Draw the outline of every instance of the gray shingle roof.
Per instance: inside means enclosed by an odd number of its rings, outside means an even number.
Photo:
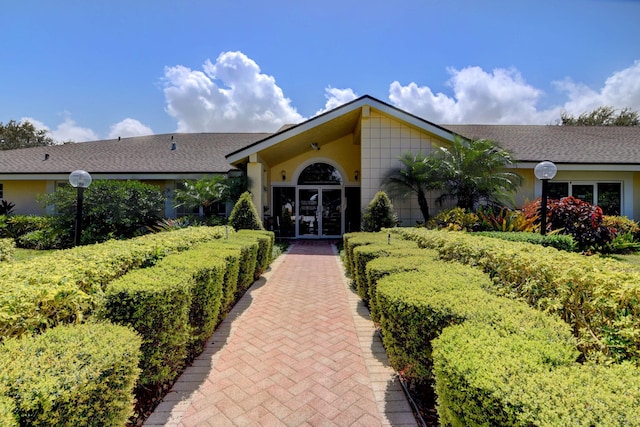
[[[267,133],[177,133],[88,142],[53,146],[0,151],[0,173],[10,174],[17,173],[68,173],[77,169],[83,169],[95,173],[203,173],[226,172],[233,168],[226,159],[225,155],[271,135]],[[172,142],[176,142],[176,150],[171,150]]]
[[[501,125],[442,125],[443,127],[468,138],[475,139],[487,139],[497,141],[502,147],[511,151],[516,159],[521,162],[549,160],[560,163],[609,164],[640,164],[640,127],[579,126]]]
[[[269,133],[176,133],[98,141],[54,146],[0,151],[0,174],[65,174],[77,169],[84,169],[93,173],[127,174],[192,173],[198,174],[223,173],[233,169],[225,156],[273,135]],[[493,140],[512,152],[518,162],[538,162],[542,160],[549,160],[559,163],[608,164],[640,164],[640,127],[591,127],[512,125],[440,125],[444,128],[468,138]],[[176,142],[177,150],[171,150],[172,142]]]

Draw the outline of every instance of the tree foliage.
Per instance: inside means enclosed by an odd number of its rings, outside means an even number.
[[[389,172],[383,180],[383,186],[390,194],[404,197],[416,194],[421,212],[426,222],[429,218],[429,210],[426,195],[429,191],[440,190],[441,194],[435,201],[441,205],[447,200],[455,200],[457,207],[474,212],[481,202],[489,204],[508,204],[511,195],[522,182],[522,176],[505,168],[514,162],[511,154],[490,140],[471,140],[456,138],[450,146],[442,146],[430,154],[416,153],[404,153],[400,158],[402,166]]]
[[[390,195],[405,198],[412,195],[417,196],[419,207],[425,222],[430,218],[429,207],[427,197],[427,193],[440,187],[440,183],[437,178],[437,169],[435,163],[435,159],[431,156],[420,152],[416,153],[407,152],[399,157],[401,164],[400,168],[390,170],[384,178],[382,186],[388,191]]]
[[[233,202],[237,201],[242,193],[247,190],[248,184],[248,180],[245,176],[233,177],[229,177],[222,175],[215,175],[197,180],[187,180],[183,183],[182,187],[175,190],[175,207],[179,207],[184,206],[188,208],[196,208],[203,207],[203,212],[205,217],[210,217],[214,212],[214,206],[218,203]]]
[[[0,150],[8,150],[20,148],[24,148],[54,145],[53,139],[47,135],[47,130],[37,130],[33,124],[28,121],[18,122],[11,120],[7,124],[0,123]]]
[[[577,117],[572,116],[565,112],[561,113],[561,125],[566,126],[640,126],[640,115],[638,111],[631,110],[630,108],[625,108],[618,110],[611,106],[600,106],[592,111],[583,113]]]
[[[144,230],[146,226],[151,226],[163,217],[165,198],[161,189],[155,186],[137,181],[96,180],[84,192],[83,202],[81,243],[86,244],[104,241],[113,238],[129,238]],[[74,238],[75,222],[77,207],[77,190],[69,186],[62,186],[54,192],[40,197],[40,202],[44,207],[53,206],[56,213],[54,217],[54,228],[61,235],[63,246],[70,246]]]
[[[450,147],[442,146],[434,154],[440,187],[443,191],[436,201],[441,204],[448,199],[455,200],[458,207],[471,211],[475,211],[481,201],[491,204],[509,204],[509,198],[517,189],[522,182],[522,178],[519,174],[504,169],[514,162],[510,153],[500,147],[494,142],[482,139],[478,140],[471,140],[456,138]]]
[[[383,228],[390,228],[396,226],[396,216],[393,211],[393,206],[387,194],[382,191],[378,191],[368,206],[363,216],[362,227],[362,231],[375,232],[379,231]]]

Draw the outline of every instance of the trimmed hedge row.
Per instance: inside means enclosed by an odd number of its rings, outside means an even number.
[[[472,234],[435,231],[420,229],[405,229],[397,231],[407,238],[418,242],[419,246],[437,250],[443,260],[454,260],[480,268],[493,278],[493,289],[497,294],[525,300],[532,306],[558,315],[572,326],[580,351],[590,358],[608,358],[614,361],[640,361],[640,273],[634,271],[628,266],[615,260],[584,256],[576,253],[569,253],[532,244],[502,241]]]
[[[223,300],[229,300],[230,295],[223,295],[227,257],[232,256],[237,257],[239,268],[234,271],[250,271],[253,279],[258,258],[271,258],[266,252],[270,246],[258,244],[267,236],[257,233],[233,233],[228,239],[203,243],[187,251],[167,256],[151,267],[132,271],[109,284],[104,294],[104,305],[100,311],[102,316],[114,323],[130,326],[142,336],[141,385],[145,386],[173,380],[181,371],[189,357],[199,353],[217,325]],[[242,258],[242,252],[248,253],[252,258]],[[231,253],[230,248],[237,251]],[[237,289],[234,297],[238,296]]]
[[[399,255],[404,253],[407,255],[416,251],[421,251],[415,242],[405,240],[396,239],[382,243],[372,243],[367,245],[353,246],[352,254],[354,267],[352,273],[352,277],[355,283],[355,287],[359,297],[368,305],[370,298],[370,294],[366,269],[367,263],[372,260],[384,256],[389,256],[395,253]]]
[[[553,247],[559,250],[574,252],[578,250],[577,244],[571,235],[562,235],[558,234],[552,235],[542,235],[538,233],[528,232],[508,232],[486,231],[484,232],[476,232],[472,234],[488,237],[491,237],[504,240],[516,242],[525,242],[539,245],[547,247]]]
[[[475,268],[457,263],[433,259],[434,251],[425,251],[425,257],[415,256],[399,259],[394,255],[370,261],[366,268],[368,274],[384,276],[377,280],[375,292],[383,338],[392,366],[410,379],[428,383],[435,380],[441,424],[454,426],[475,425],[531,426],[580,425],[640,425],[640,370],[630,363],[609,366],[576,363],[579,354],[569,326],[558,317],[533,309],[523,302],[498,296],[486,291],[495,287],[490,278]],[[405,271],[393,263],[400,264],[408,261]],[[384,265],[390,270],[384,274]],[[366,240],[375,241],[370,235]]]
[[[18,425],[51,426],[123,426],[131,415],[133,404],[133,389],[138,373],[140,337],[128,328],[104,323],[88,323],[83,325],[61,326],[50,329],[38,336],[5,339],[0,357],[0,391],[3,396],[0,400],[0,424],[4,426]]]
[[[551,358],[557,351],[545,341],[544,336],[533,339],[518,333],[509,334],[488,325],[469,322],[447,328],[433,342],[433,356],[440,425],[459,426],[478,425],[511,426],[640,426],[640,373],[637,367],[629,363],[606,366],[588,363],[584,365],[557,362]]]
[[[559,319],[530,308],[526,304],[489,294],[483,288],[490,285],[490,279],[476,269],[456,263],[432,261],[418,271],[404,272],[386,276],[379,281],[377,294],[383,340],[392,366],[402,371],[408,378],[423,382],[431,380],[432,365],[431,341],[442,333],[443,328],[471,320],[488,324],[506,331],[522,330],[525,334],[538,334],[543,333],[548,343],[554,345],[562,355],[563,363],[572,363],[579,353],[575,350],[575,342],[567,325]]]
[[[94,311],[96,300],[93,296],[102,293],[108,283],[130,270],[151,265],[167,254],[188,249],[196,243],[221,238],[225,235],[225,227],[191,227],[170,232],[147,235],[129,240],[108,242],[58,251],[26,261],[0,264],[0,337],[19,336],[26,332],[38,332],[62,323],[79,323]]]
[[[239,237],[248,236],[253,239],[257,239],[259,246],[256,268],[254,279],[257,279],[261,274],[267,270],[272,260],[273,249],[275,242],[275,234],[272,232],[264,230],[238,230],[237,235]]]
[[[255,273],[258,255],[269,260],[268,245],[259,245],[257,240],[264,239],[265,234],[231,233],[228,239],[209,240],[199,244],[191,244],[188,251],[167,253],[153,265],[130,271],[106,285],[106,290],[95,294],[97,309],[94,317],[117,329],[113,334],[101,330],[103,323],[90,323],[79,325],[62,325],[46,330],[36,337],[6,338],[5,343],[19,342],[20,357],[9,351],[0,355],[0,422],[17,416],[20,425],[123,425],[131,414],[133,384],[142,389],[174,379],[184,367],[187,358],[198,354],[222,317],[221,308],[223,303],[230,305],[236,300],[239,271],[249,271],[252,278]],[[134,374],[130,383],[117,382],[101,371],[113,372],[123,379],[122,370],[117,364],[107,367],[111,360],[100,352],[112,349],[118,359]],[[90,374],[91,388],[82,379],[70,394],[66,376],[73,378],[73,370],[82,370],[85,366]],[[44,385],[38,385],[35,377],[50,369],[54,372]],[[65,333],[74,339],[57,341],[58,345],[53,345],[50,339]],[[56,351],[55,356],[40,349],[43,345]],[[94,389],[101,391],[103,401],[92,395]],[[30,406],[27,401],[36,402],[41,395],[43,403]],[[96,340],[93,334],[98,334],[107,341]],[[85,344],[86,340],[94,343],[98,349]],[[26,372],[22,377],[14,377],[20,374],[24,365]],[[29,390],[35,390],[37,397],[28,395]],[[122,354],[126,349],[135,359]],[[70,365],[69,373],[61,367]],[[73,364],[76,359],[85,365]],[[25,386],[17,391],[18,383]],[[123,337],[113,336],[117,331]]]
[[[366,269],[370,316],[371,320],[377,324],[380,322],[380,310],[378,306],[377,291],[378,282],[384,277],[389,275],[407,271],[418,271],[422,268],[428,268],[429,262],[425,263],[425,259],[435,259],[437,256],[437,252],[424,249],[420,249],[417,251],[411,251],[407,253],[393,253],[393,256],[385,256],[373,259],[366,265]],[[402,261],[397,258],[402,256]]]
[[[13,257],[15,250],[15,243],[13,239],[7,238],[0,238],[0,262],[7,261],[11,261]]]

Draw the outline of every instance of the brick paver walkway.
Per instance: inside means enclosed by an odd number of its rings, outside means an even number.
[[[394,373],[388,366],[386,356],[366,310],[347,284],[338,255],[330,243],[321,241],[300,241],[294,243],[287,253],[274,262],[270,271],[249,290],[219,327],[202,355],[187,369],[152,415],[146,421],[145,426],[191,427],[196,426],[416,426],[415,419]]]

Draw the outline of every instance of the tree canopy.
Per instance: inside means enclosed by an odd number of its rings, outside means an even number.
[[[589,112],[583,113],[577,117],[572,116],[565,112],[561,113],[561,125],[566,126],[640,126],[640,113],[629,108],[625,108],[618,110],[611,106],[601,106]]]
[[[427,195],[429,191],[439,188],[441,183],[437,177],[437,169],[435,165],[435,160],[432,156],[421,153],[415,153],[407,152],[398,158],[402,164],[400,168],[390,170],[384,178],[382,186],[393,196],[397,196],[404,198],[410,195],[417,196],[419,207],[424,219],[425,223],[430,217]]]
[[[450,146],[443,146],[428,154],[407,152],[400,157],[401,167],[390,171],[383,180],[383,187],[387,189],[391,195],[403,197],[410,195],[416,195],[425,223],[429,218],[429,209],[427,201],[427,192],[440,189],[441,193],[436,202],[440,204],[447,200],[454,200],[458,207],[471,211],[475,210],[481,202],[492,204],[507,203],[509,197],[523,181],[521,176],[504,168],[514,163],[510,153],[489,140],[469,140],[457,137]]]
[[[30,121],[17,122],[11,119],[8,123],[4,124],[0,121],[0,150],[8,150],[20,148],[24,148],[54,145],[54,140],[48,135],[46,130],[38,130]]]

